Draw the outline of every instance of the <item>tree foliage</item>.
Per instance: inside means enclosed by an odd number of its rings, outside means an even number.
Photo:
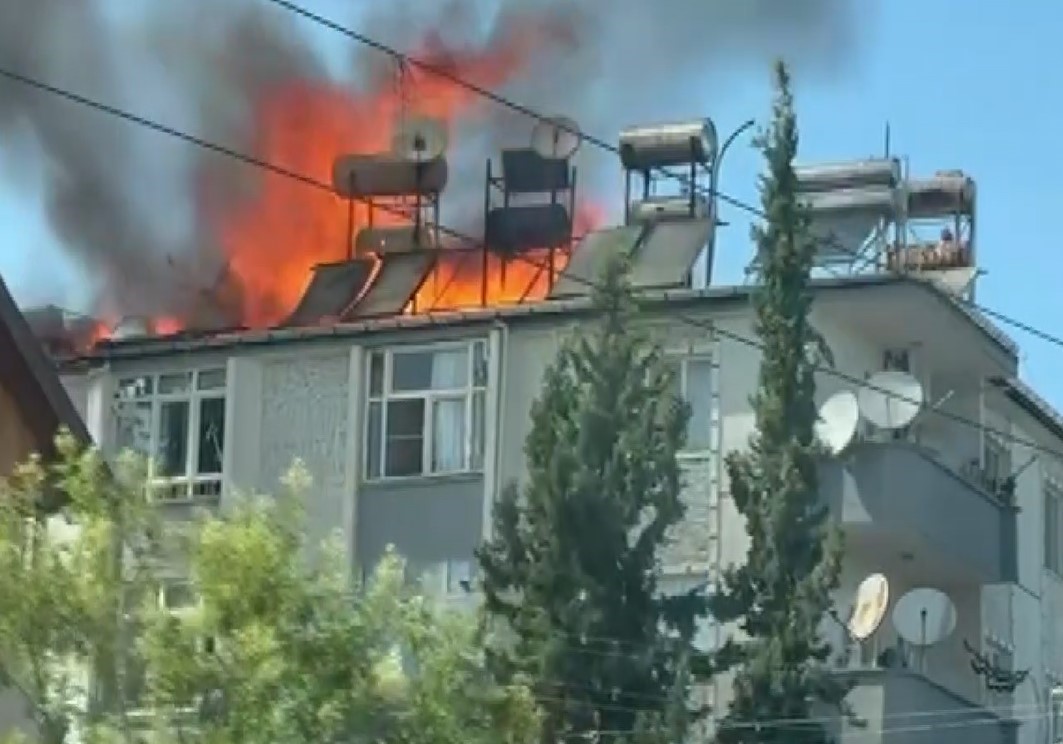
[[[755,295],[755,328],[763,348],[757,391],[752,400],[757,425],[748,451],[729,454],[726,464],[732,497],[746,524],[750,540],[746,562],[725,572],[720,593],[711,601],[714,616],[722,622],[737,622],[744,637],[730,640],[718,651],[718,666],[734,669],[733,700],[717,734],[722,742],[818,742],[827,739],[826,731],[812,719],[814,706],[821,703],[839,706],[847,690],[825,666],[831,650],[820,634],[821,624],[832,607],[832,591],[838,587],[841,553],[826,510],[819,501],[816,466],[819,447],[815,439],[815,357],[809,350],[826,348],[810,322],[809,277],[816,244],[810,233],[807,216],[797,201],[793,164],[798,138],[787,69],[780,63],[776,70],[777,93],[772,124],[760,141],[769,168],[760,185],[766,221],[753,231],[761,262],[761,284]]]
[[[276,498],[245,499],[227,506],[224,515],[208,515],[183,529],[156,519],[141,482],[118,493],[95,453],[77,453],[67,446],[60,464],[47,469],[35,460],[0,490],[0,558],[5,601],[0,604],[0,667],[40,720],[37,738],[46,744],[66,744],[74,731],[86,742],[125,744],[149,732],[155,741],[194,744],[376,742],[530,744],[538,741],[538,712],[530,691],[516,684],[499,689],[486,670],[474,619],[438,608],[407,587],[401,557],[389,553],[365,587],[354,587],[336,545],[307,545],[301,505],[309,484],[297,468]],[[70,559],[52,531],[24,526],[51,470],[67,475],[61,486],[70,496],[62,516],[80,529]],[[179,564],[199,597],[177,614],[159,608],[156,591]],[[119,689],[88,708],[63,670],[96,669],[93,688]],[[120,573],[114,569],[115,543],[138,544],[139,553],[125,550]],[[37,540],[27,548],[27,531]],[[110,613],[118,601],[123,612]],[[148,535],[151,541],[128,539]]]
[[[660,550],[685,512],[680,497],[682,478],[675,454],[683,447],[688,410],[674,394],[674,375],[658,347],[639,328],[625,261],[618,259],[607,266],[594,295],[595,318],[565,343],[546,373],[541,393],[531,410],[531,429],[525,444],[528,478],[522,489],[510,483],[495,506],[492,537],[479,552],[487,618],[499,632],[490,648],[493,667],[503,683],[525,678],[533,685],[545,712],[544,740],[592,731],[607,739],[664,726],[677,738],[685,729],[689,668],[699,660],[691,645],[695,621],[704,613],[704,600],[698,594],[662,599],[658,588]]]

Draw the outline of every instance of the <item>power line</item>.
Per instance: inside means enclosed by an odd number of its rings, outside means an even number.
[[[330,185],[306,175],[277,166],[269,162],[203,139],[160,123],[5,69],[0,67],[0,76],[38,89],[182,140],[276,174],[293,179],[310,186],[327,190],[334,195]],[[979,430],[995,434],[1001,438],[1062,459],[1063,453],[1017,437],[1009,432],[1004,432],[956,414],[935,409],[934,413]],[[763,346],[757,341],[738,334],[720,329],[711,323],[681,315],[674,315],[677,321],[723,336],[757,349],[763,350]],[[846,374],[829,367],[817,365],[817,370],[851,383],[868,386],[864,380],[856,376]],[[921,402],[907,398],[887,389],[870,387],[889,397],[914,404]],[[574,276],[573,280],[592,289],[598,286],[595,282]],[[531,265],[543,269],[548,269],[546,264],[520,257]],[[479,242],[468,236],[449,229],[453,235],[468,241]],[[600,639],[604,642],[627,643],[621,639]]]
[[[622,154],[619,147],[600,137],[588,134],[542,114],[527,106],[471,81],[443,66],[401,51],[392,46],[352,29],[289,0],[265,0],[292,13],[387,55],[401,63],[425,71],[503,107],[540,122],[555,126],[587,143],[618,156]],[[1063,338],[966,299],[957,297],[958,300],[995,318],[1013,327],[1031,334],[1040,339],[1063,348]],[[766,215],[761,208],[722,192],[717,188],[706,193],[702,188],[703,195],[715,197],[756,217],[765,219]],[[657,169],[664,176],[676,178],[675,174],[665,170]]]
[[[117,117],[265,170],[332,193],[331,185],[313,178],[241,152],[209,141],[146,118],[37,80],[0,67],[0,76]],[[958,415],[936,410],[935,413],[1056,457],[1063,457],[1062,453],[1016,437],[1009,432],[1003,432]],[[764,346],[757,341],[722,329],[694,318],[674,316],[681,322],[762,350]],[[1000,723],[996,721],[978,721],[910,727],[884,728],[874,733],[894,733]],[[860,378],[817,365],[818,370],[849,382],[868,387],[867,382]],[[816,720],[831,721],[836,719],[776,719],[776,725],[789,725]],[[893,391],[870,387],[889,397],[916,404],[921,402],[898,395]],[[923,711],[911,714],[896,714],[902,716],[955,714],[955,710],[943,709],[939,711]],[[446,234],[474,244],[480,241],[449,229]],[[745,726],[763,726],[773,724],[769,719],[741,723]],[[1043,715],[1010,718],[1014,721],[1042,719]],[[577,277],[571,278],[592,288],[596,287],[596,283]],[[546,268],[545,264],[529,261],[534,266]],[[645,709],[628,707],[623,709],[637,712]],[[1025,326],[1030,332],[1039,333],[1037,329]],[[619,638],[610,642],[624,643]],[[285,0],[269,0],[283,4]],[[1014,710],[1016,706],[1007,706],[1007,710]],[[1055,338],[1045,334],[1047,341]],[[1031,707],[1041,707],[1034,704],[1026,704]]]
[[[244,163],[328,192],[335,197],[331,184],[196,136],[150,119],[43,82],[5,68],[0,68],[0,76],[63,98],[73,102],[173,137]],[[1063,452],[939,408],[925,409],[930,413],[1023,446],[1030,450],[1063,460]],[[896,400],[921,407],[924,402],[875,385],[856,375],[845,373],[828,366],[816,363],[815,370],[853,385],[860,386]],[[711,322],[686,315],[678,314],[669,316],[679,322],[762,351],[764,345],[757,340],[720,328]],[[470,245],[479,246],[482,241],[450,228],[439,226],[440,232]],[[516,259],[542,270],[548,270],[548,265],[519,254]],[[597,282],[570,274],[570,279],[591,289],[598,288]],[[398,216],[407,217],[402,211],[384,206],[380,207]],[[903,277],[916,283],[920,283],[908,277]]]

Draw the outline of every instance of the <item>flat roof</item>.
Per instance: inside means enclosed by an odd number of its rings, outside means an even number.
[[[90,353],[62,361],[62,367],[67,370],[116,360],[164,356],[204,350],[221,350],[247,346],[256,346],[357,337],[376,333],[460,326],[499,321],[508,322],[588,312],[591,308],[590,298],[547,300],[494,307],[407,315],[396,315],[311,327],[284,327],[258,330],[242,329],[214,332],[188,332],[165,336],[152,336],[100,342]],[[830,292],[891,285],[909,285],[928,293],[979,328],[989,341],[1017,361],[1019,348],[1007,335],[974,309],[925,280],[888,274],[818,279],[812,281],[811,288],[816,292]],[[710,306],[747,302],[757,287],[750,285],[731,285],[696,289],[660,290],[638,293],[639,301],[649,308]]]

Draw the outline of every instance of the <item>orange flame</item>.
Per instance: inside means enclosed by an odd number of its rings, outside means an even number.
[[[239,288],[240,313],[243,324],[254,327],[270,326],[282,321],[298,302],[315,264],[343,260],[349,251],[348,238],[369,222],[368,206],[347,201],[284,175],[262,171],[257,177],[254,194],[235,211],[214,217],[232,280]],[[480,100],[476,93],[428,71],[405,68],[392,80],[380,81],[374,90],[360,94],[342,86],[298,81],[270,91],[258,104],[256,152],[264,161],[328,185],[335,157],[345,154],[385,152],[390,148],[393,130],[405,114],[415,112],[451,124]],[[540,20],[530,20],[484,49],[448,49],[436,38],[427,38],[419,55],[460,78],[487,89],[502,85],[520,71],[546,40],[556,40],[559,31]],[[374,224],[395,224],[398,220],[375,210]]]
[[[545,298],[556,279],[564,269],[570,257],[570,249],[551,249],[541,248],[524,252],[507,260],[495,254],[474,250],[448,252],[442,255],[405,309],[405,313],[417,313],[467,309],[486,305],[497,306]],[[573,223],[576,238],[600,226],[603,220],[601,211],[592,206],[578,208]]]

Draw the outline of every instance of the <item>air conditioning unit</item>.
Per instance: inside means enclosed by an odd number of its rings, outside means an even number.
[[[654,197],[632,203],[630,208],[629,217],[629,223],[642,223],[691,219],[707,219],[711,214],[711,208],[707,199],[700,197],[695,198],[692,206],[690,196]]]

